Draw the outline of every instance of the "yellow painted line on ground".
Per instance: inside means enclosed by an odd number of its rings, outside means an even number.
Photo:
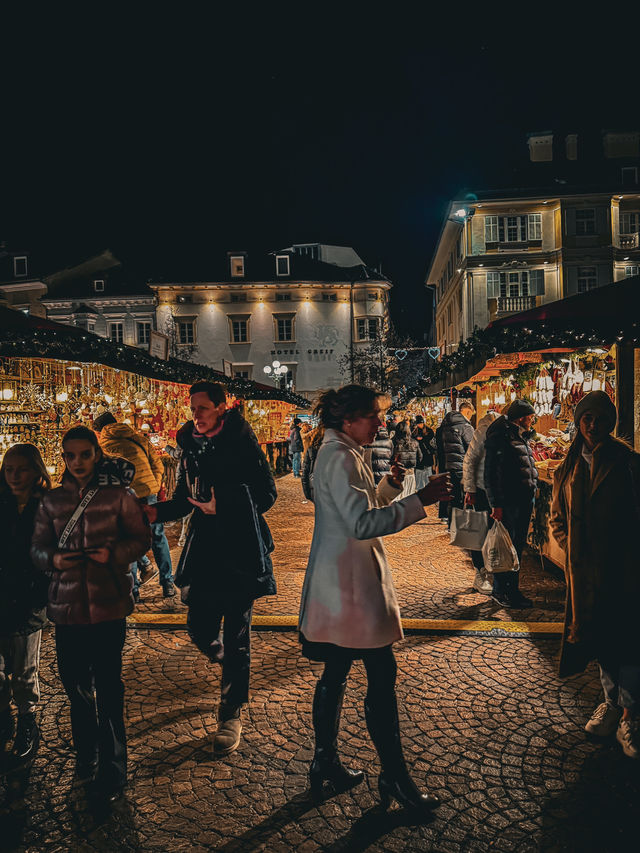
[[[471,633],[486,632],[500,632],[520,634],[562,635],[563,623],[557,622],[524,622],[489,620],[420,619],[406,618],[401,621],[404,629],[410,631],[453,632]],[[136,613],[128,618],[128,622],[133,625],[178,626],[186,624],[186,613]],[[257,614],[253,616],[252,623],[254,627],[269,628],[298,628],[298,615],[261,615]]]

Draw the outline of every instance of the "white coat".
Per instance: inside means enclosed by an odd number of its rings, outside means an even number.
[[[425,517],[424,507],[416,494],[392,503],[399,492],[385,475],[376,489],[373,473],[366,461],[364,450],[343,432],[329,429],[319,450],[314,470],[315,527],[309,560],[302,593],[299,626],[308,641],[331,643],[346,648],[381,648],[403,637],[396,594],[381,537],[399,531]]]
[[[462,485],[464,492],[475,493],[479,490],[485,490],[484,479],[485,447],[485,439],[488,428],[499,416],[498,412],[490,411],[480,420],[465,455],[463,463]]]

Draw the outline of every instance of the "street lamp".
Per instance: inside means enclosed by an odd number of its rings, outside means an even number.
[[[263,369],[264,373],[273,378],[275,384],[281,388],[284,388],[286,383],[284,378],[288,372],[288,368],[277,360],[274,360],[271,365],[265,365]]]

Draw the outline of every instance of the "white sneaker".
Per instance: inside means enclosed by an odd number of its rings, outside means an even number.
[[[589,720],[584,727],[586,732],[596,736],[605,737],[612,735],[616,730],[622,714],[621,709],[603,702],[597,707]]]
[[[638,759],[640,756],[640,740],[639,721],[635,719],[621,720],[616,732],[616,739],[621,744],[624,754],[630,758]]]
[[[491,595],[493,588],[493,583],[488,579],[484,570],[476,570],[473,586],[476,591],[483,594]]]

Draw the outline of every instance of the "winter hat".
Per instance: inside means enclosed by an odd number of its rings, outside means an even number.
[[[597,390],[588,393],[579,403],[576,407],[574,414],[574,421],[576,426],[579,426],[580,419],[585,413],[589,412],[607,419],[609,432],[613,431],[617,420],[617,412],[615,406],[606,392]]]
[[[515,420],[526,416],[535,414],[535,411],[532,405],[524,400],[520,399],[515,399],[508,408],[507,416],[509,420]]]
[[[417,415],[415,419],[416,424],[422,424],[424,423],[424,419],[422,415]]]
[[[99,431],[109,424],[118,422],[117,421],[113,414],[107,411],[94,419],[93,423],[93,427],[94,431]]]

